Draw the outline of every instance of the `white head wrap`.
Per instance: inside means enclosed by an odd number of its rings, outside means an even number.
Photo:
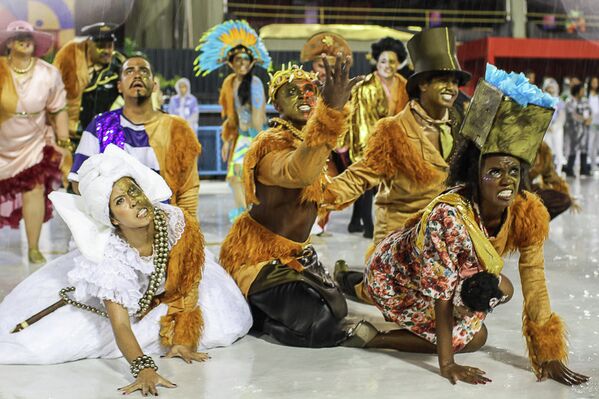
[[[130,177],[134,179],[149,200],[154,204],[168,199],[173,194],[164,180],[159,174],[147,167],[118,147],[112,144],[106,147],[104,153],[91,156],[82,165],[78,172],[80,196],[73,195],[60,192],[52,192],[49,197],[58,212],[68,226],[79,249],[86,258],[96,262],[101,261],[106,243],[113,227],[110,220],[109,211],[109,201],[114,183],[123,177]]]

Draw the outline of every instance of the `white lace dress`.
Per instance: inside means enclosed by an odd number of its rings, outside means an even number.
[[[104,310],[102,299],[107,299],[122,304],[129,312],[133,331],[145,354],[165,354],[167,349],[161,345],[159,340],[160,318],[167,313],[167,304],[161,304],[140,320],[132,316],[139,308],[138,302],[148,286],[149,276],[154,269],[152,257],[142,257],[124,241],[113,234],[106,248],[104,259],[99,265],[86,259],[76,250],[52,261],[20,283],[0,304],[0,364],[44,364],[59,363],[87,358],[113,358],[122,356],[116,344],[109,320],[96,314],[67,305],[55,311],[17,334],[9,333],[19,323],[59,300],[59,289],[69,286],[76,287],[74,299]],[[206,260],[202,279],[199,285],[199,303],[204,321],[204,331],[200,339],[199,348],[204,349],[229,345],[247,333],[252,324],[251,313],[245,300],[234,281],[215,260],[212,254],[206,250]],[[169,250],[181,236],[185,226],[182,212],[178,208],[160,204],[168,216]],[[157,293],[165,291],[163,282]]]

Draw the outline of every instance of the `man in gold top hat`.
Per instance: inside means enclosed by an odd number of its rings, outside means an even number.
[[[349,58],[344,60],[338,54],[333,74],[325,59],[326,77],[320,97],[314,81],[317,76],[293,65],[272,75],[269,91],[270,100],[281,116],[271,120],[273,127],[260,133],[252,143],[244,159],[244,178],[246,198],[249,208],[234,223],[221,247],[220,263],[233,277],[250,304],[256,329],[270,335],[285,345],[307,347],[325,347],[339,345],[346,337],[342,322],[347,313],[347,305],[344,297],[320,262],[314,249],[309,243],[309,235],[323,197],[325,177],[323,170],[330,152],[341,135],[345,133],[349,107],[345,106],[353,86],[359,79],[348,80]]]
[[[349,205],[367,190],[378,186],[375,202],[374,244],[369,252],[387,235],[403,225],[408,216],[420,210],[445,188],[448,166],[447,162],[454,146],[453,131],[459,124],[458,113],[451,110],[459,92],[458,88],[469,80],[470,74],[461,70],[455,54],[455,41],[453,33],[446,28],[434,28],[415,35],[407,45],[415,70],[414,74],[408,79],[406,87],[410,100],[401,113],[380,120],[370,135],[362,159],[352,165],[328,185],[326,200],[329,206],[340,209]],[[349,272],[344,262],[340,261],[336,267],[336,279],[345,294],[368,301],[368,296],[363,290],[361,273]]]

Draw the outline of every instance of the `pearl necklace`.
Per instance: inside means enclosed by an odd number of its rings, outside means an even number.
[[[168,242],[166,221],[166,217],[163,210],[156,208],[154,210],[154,225],[155,231],[153,247],[155,252],[153,261],[155,269],[150,275],[148,288],[142,297],[139,301],[139,310],[136,314],[137,318],[145,315],[150,306],[156,292],[166,275],[166,270],[168,254]],[[84,310],[89,311],[103,317],[108,317],[107,313],[101,310],[91,306],[74,300],[68,297],[67,293],[75,291],[75,287],[67,287],[60,290],[59,294],[62,299],[68,304]]]
[[[25,74],[31,70],[33,68],[34,62],[35,61],[33,57],[31,57],[29,62],[27,66],[23,69],[19,69],[12,65],[12,58],[10,57],[8,58],[10,67],[15,73],[20,74]]]
[[[303,142],[303,135],[302,131],[298,129],[289,122],[281,118],[277,117],[274,117],[269,120],[273,123],[275,123],[285,127],[290,130],[293,135],[298,139]]]

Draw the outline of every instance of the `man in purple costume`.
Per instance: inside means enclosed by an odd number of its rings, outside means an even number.
[[[108,144],[115,144],[158,173],[166,180],[173,193],[169,203],[179,206],[195,217],[197,212],[199,181],[197,166],[197,159],[201,152],[201,147],[194,133],[185,120],[179,117],[159,112],[152,107],[151,97],[154,87],[153,73],[149,61],[141,56],[135,56],[126,60],[122,66],[118,88],[125,101],[124,108],[97,115],[84,131],[74,156],[74,160],[69,179],[73,184],[74,192],[78,190],[78,171],[81,165],[89,156],[103,152]]]

